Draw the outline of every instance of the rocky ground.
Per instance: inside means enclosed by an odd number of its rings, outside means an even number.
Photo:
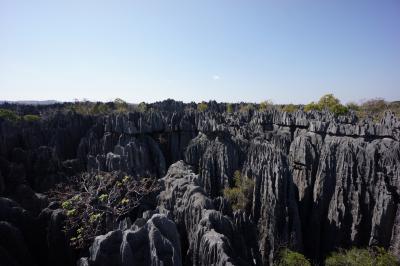
[[[55,111],[34,122],[0,120],[0,265],[263,265],[271,265],[279,249],[285,247],[301,252],[313,261],[319,262],[330,252],[340,247],[365,246],[383,246],[400,258],[400,120],[389,110],[379,123],[366,119],[360,120],[353,114],[336,116],[328,112],[302,111],[288,113],[273,109],[263,111],[225,112],[225,105],[212,102],[203,113],[178,102],[166,101],[154,104],[144,112],[115,113],[106,115],[85,115],[63,110]],[[88,250],[73,250],[63,231],[65,213],[57,202],[49,202],[46,193],[57,184],[80,172],[97,171],[122,171],[138,178],[149,176],[159,179],[160,191],[154,203],[146,206],[108,233],[97,237]],[[233,175],[238,169],[255,183],[249,210],[233,211],[228,201],[222,197],[222,189],[233,185]]]

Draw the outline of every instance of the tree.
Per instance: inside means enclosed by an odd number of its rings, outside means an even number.
[[[271,100],[267,100],[262,102],[259,104],[259,111],[266,111],[268,109],[272,108],[273,104],[273,102]]]
[[[235,171],[234,176],[234,186],[231,188],[226,188],[222,191],[224,196],[231,204],[233,210],[245,210],[249,204],[251,200],[254,187],[254,181],[247,177],[242,175],[240,171]]]
[[[147,111],[147,106],[145,102],[141,102],[137,107],[138,111],[143,113]]]
[[[359,248],[352,248],[348,250],[340,250],[331,254],[325,261],[325,266],[362,266],[366,265],[387,266],[394,266],[399,265],[399,262],[395,256],[387,252],[384,248],[377,247],[363,249]]]
[[[233,107],[231,103],[228,103],[226,106],[226,112],[229,113],[233,113]]]
[[[35,115],[27,114],[29,115],[24,115],[23,118],[24,121],[31,122],[35,122],[40,120],[40,116],[36,115]]]
[[[203,112],[207,110],[208,108],[208,106],[206,102],[202,102],[197,105],[197,110],[201,112]]]
[[[255,106],[251,103],[247,103],[249,104],[242,104],[240,107],[239,113],[240,112],[249,112],[255,110]]]
[[[117,112],[127,112],[128,108],[128,106],[127,102],[126,102],[120,98],[116,98],[114,101],[114,104]]]
[[[273,265],[280,266],[311,266],[311,265],[310,261],[305,258],[305,256],[300,253],[292,251],[286,248],[284,248],[280,253],[277,262]]]
[[[19,115],[14,112],[14,111],[6,109],[0,109],[0,118],[2,118],[6,120],[13,121],[19,121],[21,119]]]
[[[122,173],[113,172],[109,173],[105,172],[87,172],[80,175],[72,177],[67,183],[57,185],[56,188],[49,192],[50,200],[59,202],[64,210],[66,216],[65,227],[65,231],[70,240],[71,246],[75,248],[87,248],[92,242],[95,236],[106,233],[116,228],[121,220],[130,216],[134,209],[140,205],[143,201],[150,202],[150,200],[159,190],[156,179],[152,178],[146,178],[136,179]]]
[[[348,112],[348,108],[340,103],[340,100],[337,98],[332,94],[326,94],[319,99],[318,103],[311,102],[304,107],[304,111],[319,110],[317,111],[327,110],[337,115],[343,115],[347,113]]]
[[[292,104],[286,104],[288,105],[284,105],[282,108],[282,111],[289,113],[291,113],[295,112],[298,108],[296,105]]]

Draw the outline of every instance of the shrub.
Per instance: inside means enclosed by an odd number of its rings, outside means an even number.
[[[249,112],[255,110],[255,108],[253,104],[249,103],[250,104],[242,104],[240,107],[239,113],[240,112]]]
[[[353,102],[349,102],[347,105],[347,107],[349,110],[358,111],[360,110],[360,106],[357,104]]]
[[[337,252],[332,253],[325,261],[325,266],[361,266],[368,265],[391,266],[400,265],[396,257],[389,253],[385,249],[378,247],[373,248],[364,249],[358,248],[354,248],[347,250],[341,250]]]
[[[93,114],[105,114],[110,112],[111,111],[110,107],[106,104],[101,102],[98,102],[91,108],[90,113]]]
[[[247,177],[241,175],[240,171],[235,171],[234,176],[234,187],[230,188],[224,188],[223,192],[224,197],[231,203],[233,210],[245,210],[249,204],[252,197],[253,190],[254,186],[254,181]]]
[[[4,109],[0,109],[0,118],[2,118],[6,120],[13,121],[19,121],[21,119],[19,115],[18,115],[14,112],[12,110]]]
[[[65,225],[65,231],[70,240],[71,246],[75,248],[87,248],[92,242],[95,236],[106,233],[116,228],[121,220],[132,215],[134,209],[144,200],[149,201],[149,197],[153,197],[158,188],[156,179],[145,178],[138,180],[128,176],[114,172],[110,173],[96,172],[91,173],[86,173],[71,178],[67,184],[60,184],[53,190],[48,193],[51,200],[61,202],[61,206],[65,211],[66,216]]]
[[[228,103],[226,106],[226,112],[229,113],[233,113],[233,107],[231,103]]]
[[[208,107],[207,103],[203,102],[199,103],[197,106],[197,110],[201,112],[203,112],[207,110],[208,108]]]
[[[138,111],[143,113],[147,111],[147,106],[145,102],[141,102],[137,107]]]
[[[284,105],[282,108],[282,111],[289,113],[293,113],[299,108],[296,105],[292,104],[286,104],[288,105]]]
[[[262,102],[259,104],[259,111],[266,111],[268,109],[272,108],[273,104],[273,102],[271,100],[267,100]]]
[[[40,120],[40,116],[36,115],[24,115],[23,118],[24,121],[31,122],[39,121]]]
[[[305,258],[305,256],[297,252],[292,251],[286,248],[280,252],[278,260],[274,265],[279,266],[311,266],[311,265],[310,261]]]
[[[322,110],[321,106],[314,102],[312,102],[304,106],[304,111],[307,112],[312,110],[316,110],[320,111]]]
[[[304,111],[308,111],[315,110],[321,111],[326,109],[333,113],[337,115],[342,115],[347,113],[348,112],[348,108],[340,103],[340,100],[336,98],[333,94],[327,94],[323,96],[322,96],[318,102],[319,103],[312,102],[304,106]]]
[[[371,99],[361,104],[359,109],[357,113],[358,117],[363,118],[370,116],[371,117],[376,121],[379,121],[380,118],[382,118],[384,111],[388,109],[391,105],[392,104],[389,104],[384,100],[380,98],[375,98],[377,99]]]
[[[114,101],[114,105],[117,112],[127,112],[128,110],[128,106],[127,102],[126,102],[123,100],[119,98],[116,98]]]
[[[330,110],[330,111],[337,115],[343,115],[347,113],[348,113],[348,108],[346,106],[339,104],[335,105],[334,105],[328,109]]]

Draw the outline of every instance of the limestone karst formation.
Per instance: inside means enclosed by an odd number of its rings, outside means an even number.
[[[261,111],[225,112],[225,106],[217,103],[209,104],[207,111],[199,111],[179,102],[165,101],[153,105],[144,112],[111,113],[104,115],[85,115],[63,110],[54,110],[35,122],[0,120],[0,265],[233,265],[272,265],[279,248],[284,246],[302,253],[314,261],[320,261],[337,247],[367,246],[381,245],[400,257],[400,120],[389,110],[379,122],[366,119],[359,119],[352,113],[342,116],[323,111],[298,111],[289,113],[274,109]],[[158,179],[160,190],[153,203],[144,206],[117,227],[103,235],[97,236],[88,250],[78,252],[70,247],[63,229],[65,214],[58,203],[48,201],[46,192],[69,177],[83,171],[122,171],[134,177],[151,176]],[[233,185],[233,175],[237,170],[255,182],[249,209],[234,211],[222,194],[223,189]]]

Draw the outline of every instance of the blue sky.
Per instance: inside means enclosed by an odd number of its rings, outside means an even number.
[[[0,0],[0,98],[4,100],[38,100],[51,99],[71,101],[75,98],[106,101],[120,97],[130,102],[155,101],[170,98],[187,102],[214,99],[218,101],[246,101],[259,102],[269,98],[278,103],[307,103],[330,91],[345,102],[375,97],[382,97],[388,100],[400,100],[400,0],[326,0],[272,0],[268,1],[226,0],[177,1],[173,0],[120,1],[58,0],[38,1],[26,0]]]

